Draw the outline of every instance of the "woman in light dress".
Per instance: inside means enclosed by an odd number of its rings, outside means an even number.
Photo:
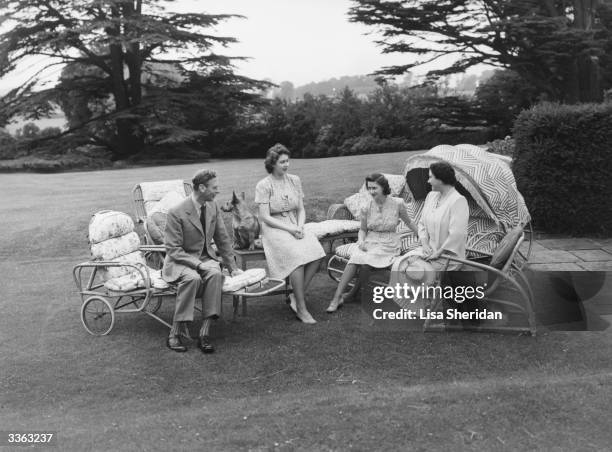
[[[426,197],[421,217],[418,223],[418,235],[421,246],[410,252],[406,256],[412,256],[410,266],[421,268],[428,268],[431,274],[429,279],[439,281],[440,270],[453,271],[460,269],[461,264],[456,262],[449,262],[443,255],[448,255],[465,259],[469,212],[468,201],[455,188],[457,182],[454,170],[451,165],[445,162],[437,162],[430,165],[428,182],[433,190]],[[390,285],[405,282],[398,263],[392,267]],[[414,303],[421,300],[410,300],[399,298],[394,299],[401,307],[406,308],[414,307]]]
[[[388,180],[381,173],[374,173],[366,177],[366,187],[372,198],[361,212],[361,224],[358,236],[357,248],[352,254],[346,267],[333,297],[327,309],[328,314],[334,312],[344,303],[343,294],[350,281],[354,276],[359,265],[367,265],[378,268],[385,268],[390,266],[395,258],[400,255],[400,233],[396,232],[400,219],[417,234],[417,228],[408,216],[404,202],[400,199],[390,197],[390,189]]]
[[[324,250],[315,235],[304,230],[305,215],[302,186],[299,177],[288,173],[290,153],[286,146],[277,144],[268,150],[265,161],[265,167],[269,175],[256,184],[255,201],[259,206],[259,219],[262,226],[262,240],[271,278],[283,279],[289,277],[293,292],[290,296],[291,306],[299,320],[307,324],[317,323],[309,312],[306,306],[304,293],[319,267],[319,260],[325,256]]]
[[[454,188],[457,182],[454,170],[451,165],[445,162],[437,162],[430,165],[428,182],[433,190],[427,195],[418,227],[418,234],[421,247],[408,254],[418,255],[429,262],[436,270],[441,270],[447,261],[440,256],[445,253],[465,259],[469,211],[467,200]],[[451,271],[461,264],[454,264],[449,267]]]

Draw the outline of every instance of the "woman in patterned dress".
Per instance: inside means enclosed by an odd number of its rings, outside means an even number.
[[[283,279],[289,277],[293,292],[290,296],[292,309],[303,323],[312,324],[317,323],[307,309],[304,296],[306,289],[317,271],[320,259],[326,255],[316,236],[304,230],[305,215],[302,186],[299,177],[288,173],[290,152],[284,145],[277,144],[268,150],[265,161],[266,171],[270,174],[256,184],[255,202],[259,205],[259,219],[262,225],[262,240],[271,278]]]
[[[378,268],[385,268],[390,266],[395,258],[400,255],[400,234],[396,232],[400,219],[416,234],[418,232],[417,228],[408,216],[404,202],[400,199],[389,197],[390,189],[388,181],[381,173],[374,173],[366,177],[366,187],[372,198],[368,204],[361,212],[361,224],[358,236],[357,249],[352,254],[346,267],[333,297],[327,309],[328,314],[334,312],[343,304],[343,293],[356,272],[358,265],[367,265]]]

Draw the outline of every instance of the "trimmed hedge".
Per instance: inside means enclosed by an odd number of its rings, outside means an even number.
[[[536,227],[550,233],[589,234],[611,235],[612,229],[612,103],[596,104],[562,105],[553,103],[542,103],[522,112],[515,122],[513,135],[516,143],[513,167],[519,190],[524,196]]]

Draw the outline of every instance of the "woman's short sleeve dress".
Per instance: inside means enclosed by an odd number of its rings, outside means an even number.
[[[303,239],[297,239],[290,232],[269,226],[261,221],[262,233],[262,241],[270,275],[273,278],[284,279],[300,266],[319,259],[325,256],[325,252],[315,235],[305,231]],[[286,174],[281,181],[269,176],[259,181],[256,186],[255,197],[255,204],[269,204],[270,213],[273,218],[288,224],[297,226],[297,211],[300,199],[304,197],[300,180],[298,176]]]
[[[372,199],[367,208],[361,213],[366,215],[367,232],[364,244],[365,244],[366,251],[355,249],[348,263],[364,265],[365,264],[378,268],[384,268],[392,265],[394,258],[400,254],[401,244],[400,235],[397,231],[396,233],[400,218],[401,201],[391,197],[387,197],[382,206],[378,206],[376,202]]]

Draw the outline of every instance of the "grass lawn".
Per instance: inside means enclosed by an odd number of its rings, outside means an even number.
[[[112,209],[133,213],[130,188],[143,181],[189,177],[203,165],[219,171],[222,192],[218,201],[229,199],[232,189],[245,192],[252,203],[255,183],[266,174],[261,160],[218,161],[205,164],[59,174],[0,174],[1,245],[0,350],[0,430],[58,430],[59,450],[465,450],[611,450],[612,365],[610,332],[552,332],[533,337],[469,333],[440,334],[373,328],[358,304],[348,304],[334,317],[323,313],[335,287],[325,273],[317,274],[307,299],[318,324],[308,327],[297,322],[278,296],[250,302],[248,317],[217,322],[213,331],[218,352],[207,357],[194,348],[185,354],[172,353],[164,347],[166,328],[142,314],[118,315],[114,330],[105,338],[87,335],[79,320],[80,301],[71,278],[72,265],[88,259],[87,224],[94,211]],[[293,161],[291,171],[301,176],[306,193],[309,219],[323,219],[328,206],[345,198],[361,185],[364,174],[375,169],[400,174],[407,153]],[[162,317],[172,318],[172,302],[161,306]],[[231,299],[224,300],[229,318]]]

